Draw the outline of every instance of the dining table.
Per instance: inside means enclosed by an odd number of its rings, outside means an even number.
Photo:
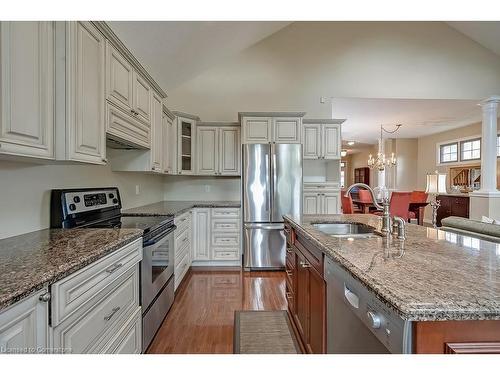
[[[423,225],[424,215],[425,211],[425,207],[430,203],[428,202],[410,202],[409,207],[409,211],[414,213],[417,220],[418,225]],[[368,200],[353,199],[353,204],[357,205],[361,209],[362,213],[366,214],[370,213],[370,208],[375,208],[372,200],[366,201]]]

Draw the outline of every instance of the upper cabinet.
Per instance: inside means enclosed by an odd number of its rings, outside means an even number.
[[[58,76],[61,82],[64,78],[65,96],[66,107],[61,102],[59,109],[65,109],[65,116],[58,119],[57,131],[58,143],[57,155],[58,159],[100,164],[106,163],[105,118],[105,38],[91,22],[78,22],[59,23],[57,41],[65,38],[65,77],[61,77],[62,69],[58,69]],[[58,64],[64,62],[58,55]]]
[[[146,80],[137,73],[130,62],[108,41],[106,45],[107,74],[106,87],[107,108],[106,131],[109,138],[122,142],[128,145],[143,148],[151,148],[151,112],[152,108],[151,101],[152,91]]]
[[[177,131],[176,126],[175,115],[171,112],[165,107],[163,107],[163,132],[162,130],[163,138],[163,169],[164,173],[169,174],[177,174]]]
[[[239,113],[242,131],[242,143],[301,143],[302,139],[302,118],[305,113],[275,112],[245,112]]]
[[[0,154],[5,154],[50,159],[54,159],[54,116],[55,84],[54,80],[55,66],[55,26],[54,22],[0,22],[0,106],[1,110],[0,123]]]
[[[180,112],[173,112],[177,117],[177,147],[178,151],[177,156],[177,161],[178,165],[177,170],[178,174],[191,175],[195,174],[195,166],[196,148],[196,123],[200,119],[196,116],[195,116]]]
[[[232,176],[236,176],[240,175],[240,127],[236,124],[199,123],[197,127],[197,156],[196,171],[198,175]]]
[[[321,159],[334,160],[341,159],[341,124],[346,120],[328,119],[323,120],[303,120],[303,155],[304,159]]]
[[[164,139],[162,134],[163,130],[163,109],[162,100],[160,96],[153,92],[151,100],[151,113],[152,117],[151,122],[152,135],[151,148],[151,169],[156,172],[163,173],[162,165],[163,163],[163,154],[164,150],[163,143]]]

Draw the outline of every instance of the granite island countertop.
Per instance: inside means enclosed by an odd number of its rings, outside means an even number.
[[[328,215],[320,216],[306,215],[301,218],[285,217],[295,230],[310,240],[322,250],[324,254],[340,264],[372,291],[385,303],[397,311],[403,319],[415,321],[459,320],[500,320],[500,244],[412,224],[407,224],[407,237],[404,241],[393,238],[376,237],[352,240],[331,237],[315,229],[312,224],[316,223],[345,222],[360,222],[380,230],[381,218],[374,215]]]
[[[136,229],[45,229],[0,240],[0,310],[18,301],[36,291],[59,280],[107,255],[142,236],[142,230]]]
[[[237,208],[241,207],[241,203],[238,201],[163,201],[155,203],[124,210],[123,209],[122,214],[130,216],[140,215],[143,216],[152,216],[171,215],[178,216],[196,207],[201,208],[209,208],[222,207]]]

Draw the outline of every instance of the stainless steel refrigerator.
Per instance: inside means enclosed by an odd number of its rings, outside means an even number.
[[[287,214],[300,216],[302,212],[302,146],[298,144],[243,144],[243,159],[242,180],[244,268],[248,270],[255,269],[281,269],[285,267],[286,242],[284,232],[283,215]]]

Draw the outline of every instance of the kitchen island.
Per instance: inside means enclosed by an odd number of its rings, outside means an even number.
[[[287,238],[287,296],[290,314],[307,352],[318,353],[326,352],[327,345],[326,334],[326,285],[324,279],[324,267],[325,257],[341,267],[377,297],[379,301],[405,321],[411,322],[412,343],[411,353],[500,352],[500,244],[480,240],[434,229],[408,224],[406,240],[376,236],[366,238],[332,237],[318,230],[313,224],[320,223],[351,222],[361,223],[380,230],[381,219],[373,215],[337,215],[305,216],[300,218],[285,216],[285,230]],[[303,269],[309,271],[305,275]]]

